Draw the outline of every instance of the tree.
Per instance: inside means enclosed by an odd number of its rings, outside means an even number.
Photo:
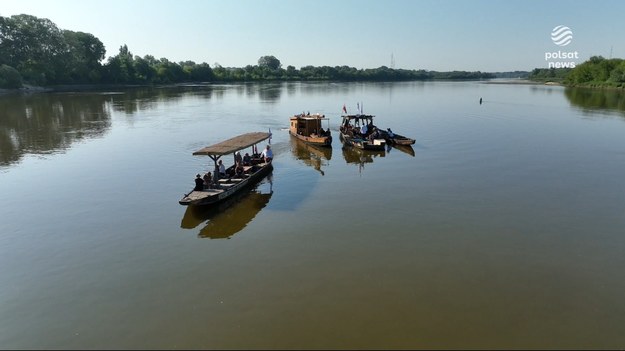
[[[267,68],[271,70],[276,70],[281,67],[281,62],[276,57],[272,56],[262,56],[258,61],[258,65],[262,68]]]
[[[105,56],[106,51],[102,42],[97,38],[91,34],[82,32],[75,32],[64,29],[63,34],[68,47],[68,51],[66,57],[64,70],[68,72],[69,78],[72,82],[89,83],[97,83],[100,79],[102,66],[101,63]]]
[[[110,57],[104,68],[106,73],[105,78],[108,82],[121,84],[136,83],[136,73],[134,65],[134,59],[126,44],[120,47],[118,55]]]
[[[62,66],[64,53],[69,50],[61,32],[53,22],[47,19],[41,19],[34,16],[22,14],[4,18],[0,22],[0,63],[6,64],[18,70],[26,80],[38,84],[56,83],[56,76],[55,67]]]
[[[7,65],[3,64],[0,67],[0,88],[14,89],[22,87],[22,78],[18,71],[12,67]]]

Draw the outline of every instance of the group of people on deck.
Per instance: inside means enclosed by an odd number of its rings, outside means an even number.
[[[373,140],[381,137],[380,131],[372,122],[366,123],[363,122],[360,127],[351,125],[346,122],[343,128],[345,129],[346,133],[351,134],[355,137],[360,137],[364,139],[368,139],[369,141],[373,141]]]
[[[272,162],[273,154],[270,145],[267,145],[260,155],[255,155],[254,160],[247,152],[243,157],[239,151],[237,151],[234,156],[235,166],[234,164],[234,169],[228,172],[222,160],[218,160],[218,175],[217,179],[234,177],[243,178],[245,173],[245,167],[251,167],[252,173],[254,170],[254,164],[261,162],[268,163]],[[215,181],[211,172],[206,172],[203,177],[199,174],[196,175],[195,182],[195,186],[193,190],[198,191],[207,189],[211,189],[214,185]]]

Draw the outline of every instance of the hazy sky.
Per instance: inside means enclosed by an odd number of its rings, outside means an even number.
[[[544,52],[578,52],[580,63],[594,55],[625,58],[625,1],[491,0],[384,0],[102,0],[0,0],[0,16],[8,17],[18,14],[26,14],[49,19],[61,29],[91,33],[104,43],[107,57],[116,55],[125,43],[133,55],[150,55],[176,62],[188,60],[231,67],[255,66],[262,55],[274,55],[284,66],[350,66],[358,68],[374,68],[382,66],[410,69],[488,71],[530,70],[537,67],[548,67]],[[573,31],[573,39],[569,45],[562,47],[555,45],[551,38],[551,31],[558,25],[568,26]]]

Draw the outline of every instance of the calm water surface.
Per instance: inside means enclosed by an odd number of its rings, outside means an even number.
[[[337,83],[221,85],[100,92],[0,95],[0,349],[262,348],[266,349],[339,348],[619,348],[625,347],[625,97],[620,93],[529,85],[412,82],[406,83]],[[193,187],[195,173],[208,171],[210,159],[191,155],[195,150],[241,133],[271,130],[275,171],[249,193],[218,209],[196,210],[178,205],[179,198]],[[337,133],[342,105],[355,114],[357,102],[376,117],[377,125],[417,139],[413,148],[367,153],[342,148]],[[302,144],[288,136],[288,116],[304,111],[326,113],[335,137],[332,150],[320,150]]]

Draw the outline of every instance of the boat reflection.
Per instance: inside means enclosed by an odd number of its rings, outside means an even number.
[[[392,148],[403,152],[413,157],[415,156],[415,152],[412,146],[410,145],[406,145],[394,144],[396,145],[392,145]],[[389,148],[386,150],[390,152],[390,148]]]
[[[273,193],[270,186],[269,193],[263,193],[256,188],[248,192],[244,192],[218,205],[209,207],[203,206],[191,206],[187,207],[181,223],[181,228],[186,229],[191,229],[195,228],[201,224],[206,223],[197,236],[203,238],[218,239],[229,238],[246,227],[255,217],[268,203]]]
[[[332,154],[332,147],[317,147],[304,142],[291,135],[290,137],[291,145],[291,150],[294,156],[305,164],[312,167],[323,175],[326,173],[320,167],[329,165],[329,160],[331,160]]]
[[[385,157],[387,151],[383,150],[365,150],[353,147],[347,146],[343,146],[342,149],[343,156],[347,164],[354,164],[358,165],[359,169],[359,173],[361,173],[366,163],[372,163],[376,157]],[[386,146],[390,148],[390,145]]]

